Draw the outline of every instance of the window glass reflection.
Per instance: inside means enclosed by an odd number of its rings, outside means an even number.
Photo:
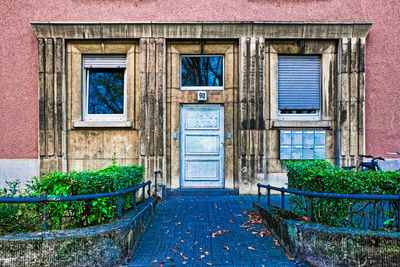
[[[202,86],[219,87],[223,86],[223,56],[181,56],[181,85],[185,87]]]
[[[88,114],[123,114],[124,110],[124,69],[89,69],[88,72],[89,85],[88,94]]]

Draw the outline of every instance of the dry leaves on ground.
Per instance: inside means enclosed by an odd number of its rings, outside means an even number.
[[[256,250],[254,247],[248,246],[248,249],[251,250]]]
[[[229,230],[220,230],[218,231],[217,231],[213,233],[212,234],[213,239],[215,236],[218,236],[222,234],[222,233],[226,233],[231,231]]]
[[[222,247],[227,250],[229,250],[229,247],[227,246]]]
[[[261,224],[262,222],[262,221],[261,217],[256,214],[253,211],[253,213],[248,215],[249,219],[248,218],[248,223],[257,224]]]
[[[259,235],[261,236],[259,237],[264,237],[266,235],[271,235],[271,232],[265,229],[262,231],[261,231]]]

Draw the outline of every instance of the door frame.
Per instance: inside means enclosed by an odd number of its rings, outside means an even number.
[[[179,139],[179,145],[180,149],[179,150],[180,154],[179,161],[180,176],[179,187],[182,188],[225,188],[225,123],[224,104],[181,104],[179,108],[180,119],[179,126],[180,130]],[[221,133],[220,136],[220,141],[218,145],[219,146],[220,156],[220,180],[222,180],[222,186],[207,186],[203,187],[191,186],[183,186],[184,173],[183,169],[184,159],[184,148],[183,144],[184,136],[184,122],[183,111],[185,106],[194,107],[211,107],[209,106],[219,107],[220,111],[220,118],[219,125]],[[222,149],[221,146],[221,141],[222,143]]]

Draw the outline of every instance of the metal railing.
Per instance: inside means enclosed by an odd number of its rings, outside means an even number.
[[[268,207],[271,207],[271,190],[278,191],[280,192],[281,198],[280,205],[282,210],[285,210],[285,193],[305,197],[306,201],[306,215],[310,221],[313,221],[313,198],[319,198],[336,199],[345,200],[343,199],[351,200],[372,201],[381,202],[385,201],[393,203],[392,207],[396,208],[395,214],[397,225],[397,229],[400,230],[400,195],[378,195],[356,194],[348,194],[326,193],[307,191],[302,191],[291,189],[275,187],[270,185],[264,185],[259,183],[257,184],[258,190],[258,202],[262,201],[261,200],[261,188],[267,188],[267,203]],[[383,216],[385,212],[382,210],[377,209],[375,212],[379,213]],[[379,220],[377,218],[374,229],[378,229]],[[390,205],[386,207],[386,208],[390,208]],[[382,209],[382,206],[379,207]],[[382,220],[379,222],[382,223]]]
[[[133,192],[133,206],[136,210],[136,194],[138,190],[142,189],[142,200],[145,200],[145,187],[148,186],[148,198],[150,198],[151,190],[151,181],[146,182],[141,184],[130,188],[125,189],[107,193],[94,194],[84,195],[68,196],[56,197],[47,197],[47,195],[40,197],[33,197],[11,198],[0,198],[0,203],[43,203],[43,219],[42,230],[45,231],[47,230],[47,203],[54,202],[62,202],[75,201],[90,200],[109,197],[117,197],[118,216],[122,217],[123,200],[122,196]]]

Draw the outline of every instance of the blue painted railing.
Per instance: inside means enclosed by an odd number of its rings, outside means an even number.
[[[136,192],[142,188],[142,200],[146,199],[145,198],[145,187],[148,186],[148,198],[150,198],[151,190],[151,180],[141,184],[130,188],[125,189],[107,193],[94,194],[84,195],[68,196],[56,197],[47,197],[46,195],[42,197],[34,197],[12,198],[0,198],[0,203],[43,203],[43,219],[42,230],[45,231],[47,230],[47,222],[46,224],[47,216],[47,203],[54,202],[61,202],[74,201],[89,200],[110,197],[117,197],[118,216],[122,218],[122,212],[123,200],[122,196],[126,194],[133,193],[133,201],[134,209],[136,209]]]
[[[267,204],[270,208],[271,204],[271,190],[279,191],[281,196],[281,209],[284,210],[285,208],[285,193],[294,195],[303,196],[306,198],[306,204],[307,216],[310,221],[314,220],[313,219],[312,202],[313,198],[343,199],[374,201],[380,202],[387,201],[391,201],[395,203],[396,210],[395,214],[396,214],[397,227],[400,231],[400,195],[379,195],[357,194],[347,194],[327,193],[307,191],[301,191],[292,189],[275,187],[270,185],[266,185],[258,183],[257,185],[258,189],[258,202],[262,201],[261,200],[261,188],[267,188]],[[377,222],[374,229],[378,229],[379,220],[376,220]],[[384,215],[384,210],[377,210],[380,214]]]

